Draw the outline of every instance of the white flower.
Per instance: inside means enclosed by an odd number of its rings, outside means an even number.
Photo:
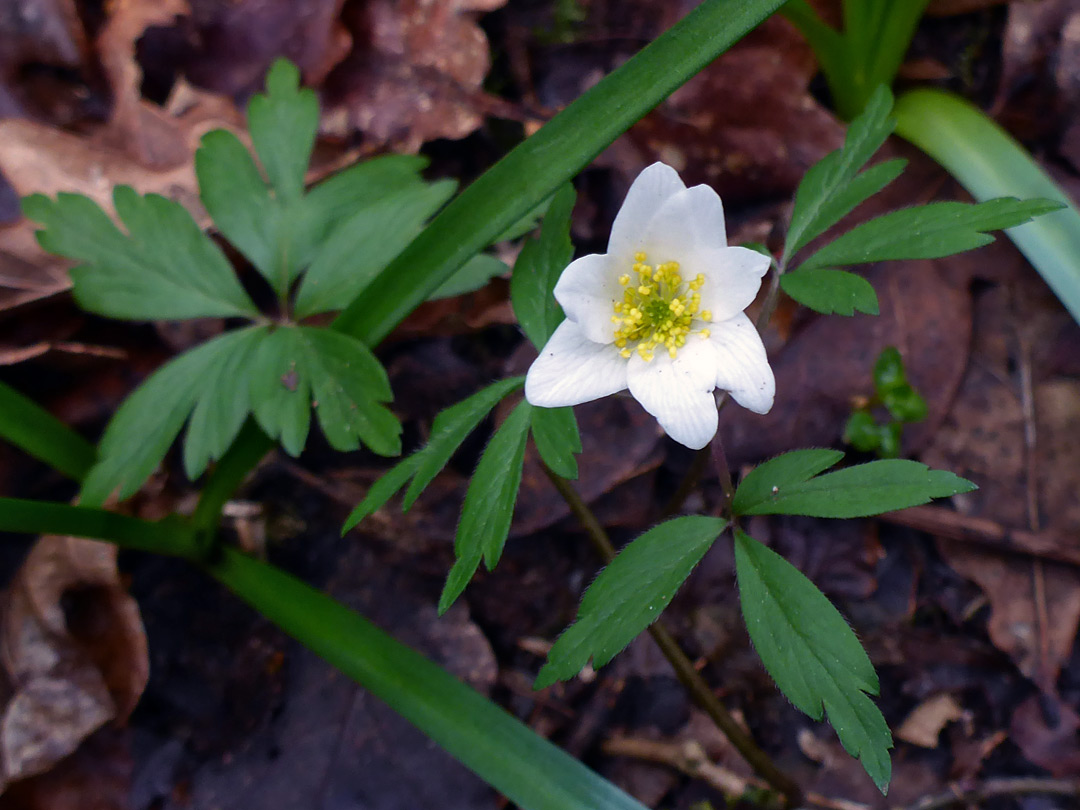
[[[723,209],[719,196],[705,184],[687,188],[672,168],[656,162],[636,178],[613,224],[607,253],[588,255],[575,260],[562,272],[553,293],[567,315],[528,371],[524,392],[529,403],[543,407],[577,405],[627,389],[675,440],[693,449],[703,448],[716,434],[718,419],[713,389],[727,390],[739,405],[761,414],[772,408],[776,384],[760,336],[743,310],[754,300],[771,260],[753,250],[727,246]]]

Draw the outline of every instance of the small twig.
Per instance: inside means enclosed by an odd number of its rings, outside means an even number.
[[[726,518],[731,518],[731,508],[735,495],[735,491],[729,467],[720,437],[719,432],[716,433],[710,443],[715,472],[719,480],[723,496],[723,505],[721,511],[721,515]]]
[[[777,767],[771,759],[742,728],[722,704],[675,640],[658,620],[648,628],[650,635],[674,669],[677,677],[697,704],[703,709],[743,757],[764,780],[783,796],[788,806],[795,807],[801,803],[802,793],[798,785]],[[568,481],[542,465],[545,473],[586,531],[593,547],[606,564],[616,556],[616,550],[593,512]]]
[[[1038,794],[1063,796],[1080,798],[1080,781],[1037,777],[991,779],[972,787],[964,789],[959,788],[934,796],[929,796],[898,810],[938,810],[955,805],[977,804],[996,797],[1015,796]]]

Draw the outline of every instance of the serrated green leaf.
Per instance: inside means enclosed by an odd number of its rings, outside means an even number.
[[[498,381],[439,413],[434,420],[428,442],[416,455],[418,459],[415,475],[403,499],[403,509],[409,509],[417,498],[449,461],[460,445],[498,403],[509,394],[523,385],[524,378],[519,376]]]
[[[882,145],[896,125],[889,115],[893,105],[892,94],[882,85],[872,96],[862,114],[855,118],[849,126],[843,147],[829,154],[809,169],[798,186],[783,258],[783,264],[800,249],[837,222],[859,204],[893,180],[902,171],[905,161],[893,160],[871,168],[861,175],[857,174]]]
[[[847,751],[860,761],[882,793],[886,793],[892,770],[888,752],[893,740],[885,720],[867,695],[877,695],[879,687],[874,667],[848,624],[823,593],[788,561],[738,529],[735,533],[736,566],[740,598],[746,626],[761,660],[781,691],[802,711],[817,721],[823,718],[823,709]]]
[[[937,202],[895,211],[858,225],[815,253],[801,265],[802,269],[859,264],[886,260],[939,258],[983,246],[993,241],[988,232],[1016,226],[1028,222],[1034,217],[1060,208],[1062,204],[1047,200],[1019,200],[1012,198],[999,198],[981,203]]]
[[[490,571],[497,563],[508,535],[521,478],[532,407],[523,400],[511,413],[491,438],[480,459],[467,491],[455,539],[455,563],[440,598],[439,611],[444,613],[464,589],[482,558]]]
[[[788,482],[763,475],[742,499],[736,494],[736,513],[753,515],[786,514],[828,518],[846,518],[865,517],[927,503],[931,500],[971,491],[977,488],[974,484],[948,471],[934,470],[921,463],[909,460],[890,459],[865,463],[801,481],[796,479]]]
[[[268,436],[280,440],[286,451],[295,456],[304,449],[310,421],[310,410],[314,407],[322,430],[331,446],[342,451],[357,450],[361,441],[379,455],[397,455],[400,451],[400,425],[392,413],[380,404],[391,399],[391,394],[385,370],[362,343],[340,333],[313,327],[283,327],[275,331],[261,345],[253,360],[251,394],[255,418]]]
[[[812,448],[791,451],[764,462],[750,471],[739,484],[731,506],[736,515],[748,514],[755,505],[766,502],[775,496],[781,486],[785,488],[802,483],[838,463],[845,456],[842,451],[820,448]]]
[[[503,262],[494,256],[487,254],[477,254],[462,267],[445,283],[432,293],[428,300],[436,300],[458,296],[484,288],[494,278],[509,272],[510,268]]]
[[[800,269],[780,276],[781,287],[795,301],[819,313],[852,316],[856,311],[873,315],[879,314],[878,300],[873,286],[865,279],[853,273],[833,269],[819,268],[810,270]]]
[[[427,185],[409,186],[360,209],[339,223],[327,237],[304,276],[295,303],[295,317],[302,318],[321,312],[338,310],[359,295],[367,285],[417,234],[426,220],[451,196],[456,186],[453,181],[442,181]]]
[[[219,460],[233,443],[251,410],[249,370],[252,356],[268,333],[267,327],[252,327],[232,333],[226,349],[219,349],[214,362],[202,377],[202,388],[197,397],[185,435],[183,456],[185,471],[189,479],[194,480],[202,473],[211,460]]]
[[[124,235],[95,202],[81,195],[61,193],[54,201],[40,194],[25,198],[22,209],[27,216],[45,226],[36,236],[46,251],[81,262],[71,270],[75,298],[84,309],[110,317],[144,321],[203,317],[256,316],[259,312],[240,285],[227,259],[179,204],[155,194],[141,196],[129,187],[119,185],[114,191],[114,204],[128,232]]]
[[[511,285],[511,302],[522,329],[537,348],[542,348],[563,318],[563,314],[553,295],[554,286],[573,256],[573,247],[570,240],[570,218],[576,197],[573,187],[567,183],[556,193],[545,216],[539,240],[527,239],[515,264]]]
[[[627,545],[600,573],[584,594],[575,622],[562,633],[551,649],[534,685],[538,689],[576,676],[591,659],[595,668],[603,666],[659,617],[681,585],[727,525],[724,519],[699,516],[686,516],[667,521],[649,530]]]
[[[134,494],[159,465],[200,397],[206,392],[207,381],[217,365],[227,359],[235,349],[253,338],[248,330],[240,330],[217,337],[172,360],[153,373],[126,399],[111,419],[99,446],[99,459],[86,478],[80,496],[83,505],[100,507],[114,492],[121,501]]]
[[[266,76],[266,92],[252,97],[247,110],[248,125],[255,148],[267,176],[279,199],[286,203],[303,195],[305,175],[314,143],[319,119],[318,99],[311,89],[300,87],[300,74],[298,68],[288,60],[277,59]]]
[[[575,480],[578,476],[578,466],[574,455],[583,452],[580,435],[572,407],[550,408],[538,408],[533,408],[531,430],[536,447],[544,463],[554,472],[564,478]]]
[[[419,454],[414,453],[403,459],[372,484],[364,498],[349,515],[342,528],[342,536],[383,506],[396,494],[415,473],[420,460]]]

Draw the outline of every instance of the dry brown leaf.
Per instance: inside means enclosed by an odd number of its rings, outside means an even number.
[[[918,705],[907,717],[896,732],[896,737],[907,742],[926,748],[937,748],[940,733],[949,723],[961,719],[964,715],[964,710],[952,695],[944,693],[934,696]]]
[[[147,643],[136,603],[122,588],[116,566],[116,546],[78,538],[47,536],[36,542],[4,597],[0,631],[0,660],[3,666],[3,706],[0,724],[0,789],[8,783],[44,772],[75,751],[85,738],[110,721],[124,721],[133,709],[148,680]]]

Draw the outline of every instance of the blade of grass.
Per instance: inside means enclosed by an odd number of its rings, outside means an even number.
[[[932,89],[916,89],[903,94],[897,101],[894,112],[897,122],[896,133],[913,143],[941,164],[979,201],[1004,196],[1023,198],[1044,198],[1063,202],[1067,207],[1005,232],[1033,265],[1076,320],[1080,323],[1080,210],[1025,149],[981,110],[954,94]]]
[[[6,440],[70,478],[78,481],[83,478],[95,461],[96,453],[94,446],[39,405],[7,385],[0,383],[0,437]]]
[[[219,561],[207,568],[210,574],[293,637],[390,706],[509,799],[526,810],[644,810],[642,805],[425,657],[392,638],[357,613],[284,572],[226,547]]]

